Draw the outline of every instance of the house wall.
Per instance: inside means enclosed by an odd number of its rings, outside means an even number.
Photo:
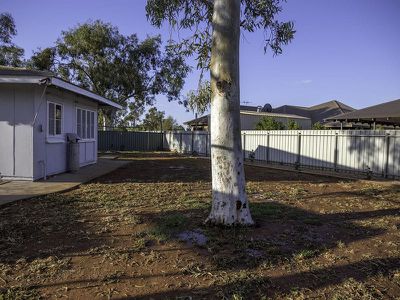
[[[261,115],[260,115],[241,114],[241,129],[244,130],[254,130],[256,126],[257,123],[265,116]],[[282,123],[286,126],[290,120],[292,120],[299,124],[302,130],[303,129],[304,130],[311,129],[311,120],[309,119],[285,118],[287,117],[272,117],[277,121],[278,121]]]
[[[2,84],[0,87],[0,170],[1,176],[8,178],[32,180],[33,176],[32,157],[33,142],[32,133],[33,109],[34,103],[33,98],[35,87],[34,85],[15,85]]]
[[[98,107],[97,103],[90,101],[83,97],[79,96],[67,91],[62,91],[52,87],[47,87],[43,97],[43,86],[38,86],[35,92],[35,111],[38,115],[37,120],[34,125],[34,150],[33,161],[34,179],[44,178],[44,166],[46,166],[46,175],[52,175],[67,171],[67,148],[66,133],[77,133],[76,123],[77,125],[76,114],[77,108],[87,109],[95,112],[95,138],[92,140],[83,140],[79,141],[80,167],[97,162],[97,111]],[[47,110],[49,101],[63,105],[62,128],[62,134],[61,138],[48,137]]]

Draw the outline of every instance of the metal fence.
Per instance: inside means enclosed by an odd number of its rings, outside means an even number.
[[[117,131],[114,130],[110,131],[98,131],[98,150],[101,151],[158,151],[163,150],[163,144],[164,134],[160,132],[156,132],[128,131]]]
[[[242,131],[242,144],[245,159],[252,159],[272,164],[291,165],[297,168],[304,168],[325,169],[339,172],[368,173],[376,176],[400,178],[400,131],[393,130],[385,131],[368,131],[364,130],[350,131],[318,130],[305,130],[297,131],[290,130],[286,131]],[[205,132],[167,132],[165,135],[163,148],[181,153],[195,153],[206,156],[210,156],[210,135]]]

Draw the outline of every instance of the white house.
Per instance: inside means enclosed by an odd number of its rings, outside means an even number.
[[[52,73],[32,70],[11,68],[0,68],[0,176],[7,179],[30,180],[35,180],[67,171],[67,133],[75,133],[80,137],[79,144],[79,165],[84,166],[97,162],[97,112],[100,107],[107,106],[120,110],[121,106],[101,96],[56,77]]]
[[[241,130],[255,130],[257,124],[263,117],[267,117],[272,118],[276,121],[280,122],[286,126],[288,125],[289,121],[293,121],[297,123],[302,129],[311,129],[311,120],[310,118],[297,115],[271,112],[248,110],[242,109],[247,107],[241,106],[240,114]],[[189,126],[193,130],[202,130],[209,131],[209,125],[211,122],[209,114],[186,122],[184,124]],[[256,109],[258,107],[253,107]]]

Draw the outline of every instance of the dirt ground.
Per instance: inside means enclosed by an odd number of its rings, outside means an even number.
[[[351,181],[255,167],[246,167],[247,188],[252,214],[258,225],[250,228],[231,228],[207,227],[202,224],[210,209],[211,190],[209,160],[174,156],[166,154],[126,154],[125,158],[133,161],[121,169],[71,191],[10,204],[0,208],[0,299],[239,299],[400,299],[400,185],[386,182]]]

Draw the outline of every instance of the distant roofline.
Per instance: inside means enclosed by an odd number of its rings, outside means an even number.
[[[292,105],[288,105],[284,104],[286,105],[282,105],[278,107],[273,108],[275,111],[275,109],[279,109],[285,107],[297,108],[309,110],[309,107],[301,106]]]
[[[268,116],[275,117],[282,117],[287,118],[298,119],[311,120],[310,118],[297,115],[291,114],[268,112],[261,112],[251,111],[241,110],[239,114],[250,115]],[[193,122],[207,120],[208,122],[208,116],[209,118],[210,114],[209,114],[202,116],[185,122],[182,124],[189,125]],[[206,124],[204,123],[199,123],[202,124]]]
[[[0,83],[18,83],[43,84],[44,80],[48,79],[47,84],[55,86],[62,89],[70,91],[96,101],[102,104],[107,105],[118,109],[124,108],[119,104],[111,100],[101,96],[93,92],[74,84],[64,80],[58,77],[56,77],[54,73],[47,71],[42,71],[32,70],[20,68],[0,67]]]
[[[338,100],[330,100],[325,102],[324,102],[307,107],[306,106],[288,105],[289,104],[282,105],[278,107],[274,108],[274,110],[286,107],[301,109],[305,110],[310,111],[314,110],[316,107],[329,104],[329,103],[333,103],[342,111],[347,107],[350,109],[356,110],[354,108]],[[343,107],[344,106],[346,107]]]
[[[276,117],[297,118],[295,119],[310,119],[310,118],[297,115],[293,114],[280,113],[268,112],[262,112],[246,111],[242,110],[241,112],[240,110],[240,114],[255,115],[269,116]]]
[[[356,110],[331,117],[324,119],[327,121],[336,121],[334,120],[343,121],[367,121],[372,122],[375,120],[385,121],[389,121],[400,117],[400,111],[397,107],[400,107],[400,99],[388,101]],[[394,107],[392,107],[393,104],[398,104]],[[393,108],[396,108],[394,111]]]

